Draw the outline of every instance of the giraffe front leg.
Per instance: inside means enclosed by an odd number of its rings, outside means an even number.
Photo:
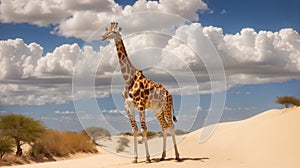
[[[134,158],[132,162],[135,163],[137,163],[138,156],[137,149],[137,143],[138,129],[136,125],[133,129],[134,141]]]
[[[139,112],[140,119],[141,125],[141,130],[142,134],[145,147],[146,155],[146,163],[150,163],[151,161],[149,151],[147,139],[147,130],[146,121],[144,107],[139,106],[138,108]]]
[[[132,100],[127,98],[125,101],[125,108],[127,112],[129,120],[130,120],[132,128],[132,130],[134,138],[134,158],[132,162],[133,163],[137,163],[138,156],[137,147],[137,142],[138,130],[134,114],[134,104]]]

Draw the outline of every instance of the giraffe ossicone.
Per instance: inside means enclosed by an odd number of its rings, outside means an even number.
[[[134,137],[134,158],[133,162],[137,163],[138,154],[137,151],[137,143],[138,129],[135,118],[134,112],[134,108],[137,108],[139,114],[141,126],[141,130],[145,147],[146,153],[146,162],[151,162],[148,146],[147,137],[147,130],[145,113],[145,109],[152,109],[161,125],[163,134],[163,151],[162,155],[161,160],[164,160],[166,156],[166,145],[167,131],[169,127],[171,133],[174,146],[176,160],[180,160],[175,138],[175,130],[173,120],[176,121],[176,119],[173,114],[174,110],[172,96],[164,87],[161,83],[155,83],[151,80],[145,77],[142,71],[136,68],[131,62],[127,54],[120,32],[121,28],[119,28],[117,22],[112,22],[110,26],[106,30],[104,34],[101,39],[103,41],[109,39],[114,39],[118,55],[120,67],[125,84],[122,94],[124,101],[125,109],[128,115],[129,120],[130,120]]]

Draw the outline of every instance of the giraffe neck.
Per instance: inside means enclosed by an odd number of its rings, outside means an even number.
[[[137,70],[138,72],[138,69],[133,65],[128,57],[123,41],[121,38],[117,38],[119,39],[115,39],[115,42],[118,55],[119,62],[121,71],[126,84],[129,85],[131,84],[132,80],[133,80],[136,73]]]

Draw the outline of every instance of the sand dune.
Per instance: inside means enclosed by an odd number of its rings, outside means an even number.
[[[300,107],[292,109],[274,110],[267,111],[250,119],[237,122],[226,123],[220,124],[211,138],[206,142],[202,144],[198,144],[197,140],[201,131],[201,130],[191,133],[190,137],[183,141],[180,147],[183,154],[190,156],[200,155],[210,158],[206,163],[208,165],[220,167],[289,167],[300,167]]]
[[[109,167],[144,167],[145,165],[148,167],[203,167],[209,168],[216,167],[222,167],[239,168],[244,167],[255,168],[259,167],[266,168],[283,168],[300,168],[300,107],[280,110],[270,110],[248,119],[242,121],[219,124],[216,130],[209,140],[204,143],[199,144],[199,136],[202,130],[198,130],[187,135],[178,145],[183,162],[177,162],[172,159],[167,160],[162,162],[158,162],[159,156],[152,156],[154,163],[147,164],[143,162],[144,158],[139,159],[140,163],[136,164],[131,164],[131,158],[118,156],[104,151],[100,152],[103,154],[95,155],[90,157],[47,163],[17,166],[13,166],[20,168],[80,168],[84,166],[90,168]],[[174,158],[174,153],[172,149],[166,153],[168,158]]]

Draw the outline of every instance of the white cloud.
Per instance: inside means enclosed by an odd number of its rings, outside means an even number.
[[[198,112],[202,112],[203,110],[201,106],[197,106],[196,111]]]
[[[262,31],[257,32],[250,28],[245,28],[241,30],[241,32],[234,35],[228,34],[224,35],[222,29],[210,26],[198,29],[203,31],[204,35],[210,39],[217,50],[223,62],[226,74],[228,86],[233,86],[237,84],[256,84],[261,83],[285,81],[289,79],[299,79],[300,61],[300,36],[294,29],[283,29],[278,32]],[[169,55],[165,56],[166,60],[163,60],[166,66],[170,65],[171,66],[181,67],[186,64],[192,64],[200,69],[199,73],[204,72],[200,67],[204,66],[202,62],[198,60],[196,54],[189,49],[186,45],[173,38],[169,42],[166,48],[173,52],[172,59]],[[176,36],[182,39],[193,40],[201,48],[202,42],[194,38],[194,34],[198,31],[192,27],[200,26],[196,24],[189,25],[178,28],[176,32]],[[174,57],[176,55],[179,59],[185,61],[180,64]],[[206,54],[204,48],[201,53]]]
[[[254,106],[246,107],[226,107],[228,106],[224,107],[224,110],[227,111],[253,111],[257,109],[258,108]]]
[[[42,57],[37,61],[37,65],[35,71],[37,75],[44,76],[47,74],[62,76],[66,75],[67,76],[71,76],[73,72],[73,68],[75,63],[76,57],[80,54],[81,50],[77,44],[71,44],[73,45],[65,44],[56,48],[53,52],[54,53],[47,53],[46,56]]]
[[[25,44],[22,39],[16,39],[14,40],[4,40],[0,41],[0,94],[1,92],[0,104],[33,104],[40,105],[53,102],[53,103],[62,104],[72,100],[73,97],[72,92],[72,76],[77,56],[81,55],[83,59],[90,59],[87,64],[82,65],[82,70],[81,75],[88,75],[85,73],[88,66],[92,69],[97,67],[97,62],[93,60],[97,57],[97,53],[89,47],[85,47],[81,50],[77,44],[68,45],[67,43],[56,48],[52,53],[48,53],[44,56],[42,55],[43,51],[42,47],[35,43]],[[97,83],[96,89],[101,89],[96,91],[95,95],[87,95],[89,96],[104,97],[108,96],[109,89],[108,84],[109,79],[106,79],[108,75],[103,75],[96,79]],[[104,83],[106,86],[102,87]]]
[[[238,95],[248,95],[253,94],[249,91],[244,91],[246,92],[238,91],[233,91],[235,92],[231,92],[231,94]]]
[[[227,12],[225,9],[222,9],[220,12],[220,14],[224,15],[228,13]]]
[[[199,20],[198,16],[197,11],[200,10],[204,11],[208,9],[207,4],[200,0],[181,1],[165,0],[160,0],[159,2],[155,1],[138,0],[136,3],[131,6],[126,6],[123,11],[124,14],[128,14],[133,13],[147,11],[156,11],[167,12],[175,14],[188,19],[195,20]]]
[[[208,9],[207,4],[200,0],[178,1],[168,0],[152,1],[140,0],[136,1],[132,6],[128,5],[123,8],[113,0],[86,0],[82,1],[78,0],[49,0],[45,1],[31,0],[27,1],[17,0],[2,0],[0,6],[1,11],[0,14],[0,21],[6,23],[28,23],[40,26],[46,26],[50,24],[55,24],[56,28],[52,32],[67,37],[74,37],[86,40],[101,26],[123,16],[137,12],[152,11],[167,12],[184,17],[191,20],[199,20],[197,12],[199,10],[204,11]],[[154,16],[151,20],[157,20]],[[134,22],[127,22],[127,24],[131,24]],[[146,22],[150,22],[149,18]]]
[[[100,111],[105,114],[105,113],[112,114],[119,114],[126,115],[127,117],[127,112],[124,110],[114,109],[106,110],[108,109],[104,109]]]
[[[25,42],[21,39],[18,39],[14,40],[0,41],[0,79],[12,79],[25,77],[30,76],[34,73],[34,68],[36,65],[36,61],[41,58],[43,49],[41,46],[35,43],[32,43],[28,45],[24,43]]]
[[[67,17],[71,15],[70,10],[66,10],[61,0],[48,0],[44,1],[34,0],[25,1],[21,0],[2,0],[0,6],[1,11],[0,14],[0,21],[7,23],[13,22],[16,23],[29,23],[41,26],[45,26],[49,24],[56,24],[63,20]]]
[[[58,47],[52,52],[42,55],[44,49],[36,43],[25,44],[22,39],[17,39],[13,40],[0,40],[0,89],[1,93],[0,104],[26,104],[65,103],[72,100],[72,77],[77,56],[79,56],[78,65],[80,74],[88,76],[89,69],[97,69],[96,88],[96,95],[89,92],[83,93],[84,97],[90,96],[103,97],[108,96],[111,91],[110,86],[112,75],[116,75],[120,78],[120,73],[116,68],[118,64],[115,48],[113,42],[106,46],[100,47],[100,51],[95,51],[92,47],[88,46],[81,48],[76,44],[65,44]],[[176,36],[196,43],[199,47],[206,44],[195,42],[194,34],[200,30],[209,38],[219,53],[224,65],[227,80],[228,88],[241,84],[255,84],[273,82],[279,82],[294,79],[299,79],[300,61],[300,39],[299,35],[295,30],[289,29],[283,29],[278,32],[261,31],[257,32],[250,28],[242,29],[238,34],[224,34],[221,28],[211,27],[213,26],[201,28],[199,24],[192,24],[179,27],[176,32]],[[191,94],[200,93],[207,94],[211,93],[211,83],[205,65],[191,49],[183,43],[179,41],[174,37],[164,37],[154,34],[140,34],[123,40],[132,61],[137,67],[142,68],[149,66],[157,67],[159,69],[147,69],[145,72],[147,76],[166,85],[169,90],[174,94]],[[195,92],[196,88],[190,80],[191,75],[195,75],[196,80],[199,84],[199,92]],[[178,77],[178,79],[185,84],[178,87],[172,76]],[[122,88],[123,82],[121,79],[112,87]],[[201,54],[209,54],[204,48]],[[219,81],[213,81],[217,85]]]
[[[75,11],[72,16],[66,19],[58,25],[55,32],[61,35],[68,37],[75,37],[80,38],[86,40],[100,27],[121,17],[127,16],[134,13],[149,11],[167,12],[173,14],[178,15],[187,19],[194,20],[199,20],[197,10],[201,10],[204,11],[208,9],[206,4],[200,0],[181,1],[165,0],[155,1],[137,0],[132,6],[128,5],[123,8],[113,1],[109,1],[111,6],[108,11],[80,10]],[[156,17],[152,15],[148,18],[145,14],[141,17],[136,16],[133,18],[127,17],[123,18],[122,26],[125,27],[124,30],[129,30],[134,31],[136,27],[140,27],[145,24],[154,26],[160,29],[165,26],[161,25],[151,24],[151,22],[157,22]]]
[[[73,111],[57,111],[59,110],[55,111],[55,114],[66,115],[71,115],[76,113]]]

